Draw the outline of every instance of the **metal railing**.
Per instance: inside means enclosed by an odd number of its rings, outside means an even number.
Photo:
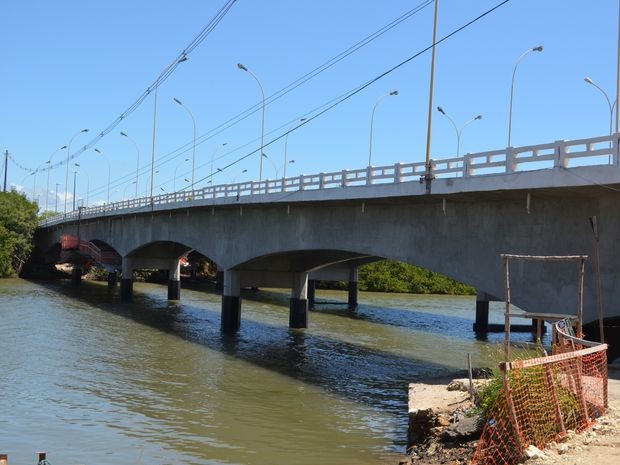
[[[177,192],[116,202],[104,205],[82,208],[82,217],[104,215],[123,210],[201,200],[211,200],[215,203],[217,199],[228,198],[237,198],[267,194],[329,189],[353,186],[366,186],[417,181],[426,174],[426,162],[398,163],[392,165],[319,173],[258,182],[254,181],[212,186],[194,190]],[[579,166],[610,165],[618,165],[619,158],[618,151],[620,133],[617,134],[570,141],[561,140],[549,143],[519,147],[509,147],[504,149],[477,153],[469,153],[461,157],[431,160],[432,175],[436,178],[469,177],[496,174],[506,174],[543,169],[564,169]],[[78,219],[78,210],[69,213],[56,215],[40,222],[40,226],[49,226],[68,220]]]

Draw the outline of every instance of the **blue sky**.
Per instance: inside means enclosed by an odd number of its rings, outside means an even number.
[[[91,130],[74,138],[72,152],[92,139],[126,109],[217,12],[226,1],[149,0],[93,2],[26,0],[0,3],[0,54],[3,64],[0,76],[0,146],[25,167],[41,166],[82,127]],[[603,135],[608,131],[609,111],[602,94],[582,80],[588,75],[615,98],[618,13],[618,1],[514,0],[437,47],[435,99],[460,125],[479,113],[484,116],[462,132],[461,154],[506,147],[510,80],[516,59],[527,49],[542,43],[544,52],[531,54],[523,61],[516,76],[512,144],[516,146]],[[189,117],[172,99],[177,96],[195,114],[198,137],[261,101],[257,83],[235,65],[241,61],[259,77],[269,96],[424,1],[237,0],[223,21],[159,89],[155,190],[172,191],[175,169],[177,189],[188,184],[182,179],[190,177],[192,126]],[[362,167],[367,164],[370,116],[374,103],[383,94],[397,88],[400,95],[384,99],[374,115],[373,166],[424,160],[425,152],[430,56],[427,52],[289,136],[287,176]],[[363,83],[428,46],[432,40],[433,4],[266,108],[266,141],[283,133],[288,125],[317,107]],[[111,161],[111,201],[134,193],[136,149],[118,133],[123,130],[139,144],[141,161],[139,190],[143,195],[149,183],[154,100],[150,97],[126,120],[96,145]],[[260,146],[260,112],[256,113],[221,133],[201,138],[196,150],[196,180],[209,176],[211,155],[219,145],[228,144],[216,153],[215,167],[224,167]],[[77,197],[84,197],[89,176],[89,204],[106,200],[107,164],[92,148],[78,157]],[[496,4],[500,0],[441,0],[438,34],[440,38]],[[457,149],[454,129],[444,116],[434,112],[432,158],[452,157]],[[257,153],[214,176],[213,183],[258,179],[259,159]],[[284,144],[281,140],[266,148],[263,179],[282,175]],[[33,176],[9,163],[9,182],[32,194]],[[51,170],[50,190],[64,191],[65,166]],[[43,203],[47,173],[36,174],[36,190]],[[54,163],[67,157],[65,150],[54,155]]]

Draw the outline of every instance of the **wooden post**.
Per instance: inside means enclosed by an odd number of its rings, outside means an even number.
[[[545,376],[547,385],[547,389],[549,390],[554,408],[557,422],[559,426],[561,433],[565,433],[566,429],[564,424],[560,406],[558,400],[554,382],[552,370],[549,364],[544,365],[545,372]]]
[[[473,385],[472,366],[472,358],[471,353],[468,353],[467,358],[468,366],[469,386],[470,400],[473,401],[474,399],[474,389]]]
[[[518,419],[514,405],[512,396],[512,392],[509,384],[507,363],[500,363],[500,370],[502,374],[503,386],[505,393],[507,406],[517,440],[521,449],[520,452],[522,453],[524,448],[521,439],[522,438],[519,424]]]
[[[577,327],[577,337],[581,338],[583,335],[582,329],[583,321],[583,304],[584,282],[585,259],[582,257],[579,262],[579,276],[578,307],[578,311],[577,318],[578,316]]]
[[[509,257],[503,256],[504,262],[505,286],[505,360],[508,361],[510,349],[510,292],[509,269]]]
[[[597,307],[599,323],[599,332],[600,342],[604,344],[604,334],[603,311],[602,290],[600,270],[599,240],[597,220],[596,215],[590,218],[591,227],[593,231],[594,243],[595,269],[597,303]]]

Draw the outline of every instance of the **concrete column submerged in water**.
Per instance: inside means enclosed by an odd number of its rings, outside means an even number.
[[[358,282],[359,280],[358,267],[352,267],[349,274],[348,293],[348,307],[351,309],[355,309],[358,304]]]
[[[108,279],[107,277],[108,287],[110,287],[111,288],[116,286],[117,282],[117,272],[115,271],[113,271],[108,273]]]
[[[72,284],[74,286],[80,286],[81,282],[82,273],[82,269],[80,267],[74,266],[72,270],[72,276],[71,274]]]
[[[221,314],[221,331],[225,333],[234,333],[238,331],[240,327],[241,308],[240,285],[240,270],[224,270],[224,277]]]
[[[170,262],[169,272],[168,289],[168,300],[180,300],[180,259],[171,259]]]
[[[308,272],[302,272],[300,273],[294,273],[293,278],[292,294],[290,299],[289,328],[308,328],[308,302],[307,298],[308,282]]]
[[[133,293],[133,266],[132,259],[128,257],[123,257],[122,262],[122,268],[121,291],[121,299],[124,301],[131,301]]]
[[[316,280],[308,280],[307,293],[308,306],[309,310],[310,310],[314,309],[315,305],[316,284]]]

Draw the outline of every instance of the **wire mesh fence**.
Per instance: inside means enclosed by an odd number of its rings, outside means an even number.
[[[471,464],[488,465],[510,465],[518,463],[523,459],[525,451],[531,444],[541,449],[551,442],[562,438],[568,430],[581,431],[592,425],[593,421],[604,413],[607,407],[607,345],[594,343],[573,337],[566,328],[571,326],[562,321],[554,327],[554,355],[501,363],[500,368],[503,384],[494,406],[491,410]]]

